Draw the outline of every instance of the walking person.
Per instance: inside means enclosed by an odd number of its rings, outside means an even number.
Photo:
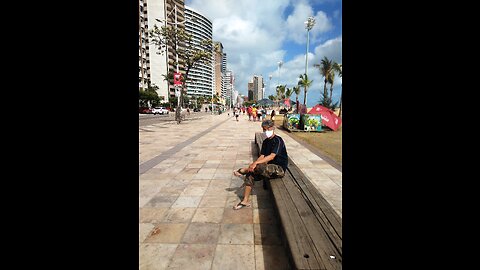
[[[238,119],[240,111],[240,109],[239,108],[235,108],[234,112],[236,119],[236,121],[240,121]]]
[[[263,142],[258,159],[256,160],[247,167],[241,168],[234,172],[234,175],[240,177],[244,176],[244,183],[242,187],[245,187],[243,199],[232,208],[238,210],[245,207],[250,207],[251,205],[249,201],[250,194],[256,181],[264,180],[264,188],[266,189],[265,181],[269,179],[283,177],[288,165],[288,156],[285,144],[282,138],[274,133],[275,127],[273,120],[266,120],[262,122],[261,126],[267,138]]]

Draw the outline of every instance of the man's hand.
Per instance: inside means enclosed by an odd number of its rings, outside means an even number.
[[[253,172],[256,166],[256,164],[254,161],[253,163],[249,165],[248,170],[249,172]]]

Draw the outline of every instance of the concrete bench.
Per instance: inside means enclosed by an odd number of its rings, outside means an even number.
[[[342,269],[342,227],[341,218],[319,192],[310,182],[289,157],[289,164],[287,170],[283,178],[271,179],[267,181],[267,185],[272,193],[274,200],[275,207],[279,217],[282,229],[282,239],[284,244],[287,248],[292,269]],[[259,154],[265,136],[263,133],[255,133],[255,140]]]

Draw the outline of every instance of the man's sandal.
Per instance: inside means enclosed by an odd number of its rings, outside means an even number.
[[[234,210],[238,210],[243,208],[245,207],[249,207],[252,205],[248,204],[244,204],[241,202],[240,202],[235,206],[233,208]]]

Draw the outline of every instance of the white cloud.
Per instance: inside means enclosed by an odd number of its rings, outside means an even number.
[[[306,44],[306,33],[305,22],[309,16],[313,16],[313,10],[311,6],[303,2],[299,2],[301,3],[296,4],[292,13],[287,18],[286,23],[286,27],[288,30],[288,38],[299,44]],[[332,25],[326,14],[322,11],[318,11],[314,16],[315,20],[315,24],[310,31],[313,39],[320,34],[329,30],[332,28]]]
[[[314,64],[320,64],[321,59],[325,57],[338,63],[342,63],[342,37],[337,37],[315,47],[313,52],[309,52],[308,63],[308,74],[309,80],[313,80],[312,86],[307,92],[307,98],[308,104],[312,106],[318,102],[323,91],[324,82],[324,78],[321,76],[318,68],[314,67]],[[283,64],[283,65],[278,76],[278,72],[274,73],[272,85],[268,86],[266,92],[267,96],[275,93],[275,86],[278,84],[286,84],[289,89],[297,85],[299,75],[305,73],[305,55],[301,54],[296,56],[291,60]],[[340,97],[342,78],[336,75],[334,83],[333,100],[337,101]],[[299,96],[299,100],[303,103],[304,96],[303,87]],[[291,98],[295,101],[295,93]],[[330,87],[328,84],[327,86],[328,90]]]
[[[303,46],[303,53],[306,41],[306,31],[304,22],[308,16],[315,15],[316,24],[310,32],[309,77],[314,80],[314,84],[308,92],[308,99],[310,104],[310,96],[317,101],[316,92],[320,93],[320,85],[321,79],[318,71],[312,66],[324,56],[341,62],[341,37],[327,41],[317,47],[315,45],[320,36],[333,28],[332,22],[325,12],[312,8],[311,3],[316,1],[296,0],[221,0],[187,0],[186,5],[191,7],[211,20],[213,25],[213,40],[222,42],[227,56],[227,68],[233,71],[235,78],[235,88],[242,94],[247,94],[247,84],[254,74],[263,76],[266,88],[266,96],[274,93],[276,83],[287,84],[287,88],[296,85],[298,76],[305,72],[305,58],[304,53],[293,56],[288,55],[293,53],[292,49],[282,47],[289,41]],[[284,59],[287,55],[291,60],[285,62],[280,70],[280,78],[279,78],[277,62]],[[341,88],[336,81],[334,86],[336,92]],[[300,95],[303,103],[303,89]],[[286,14],[287,9],[291,10],[291,14]],[[268,76],[272,75],[271,81]]]

